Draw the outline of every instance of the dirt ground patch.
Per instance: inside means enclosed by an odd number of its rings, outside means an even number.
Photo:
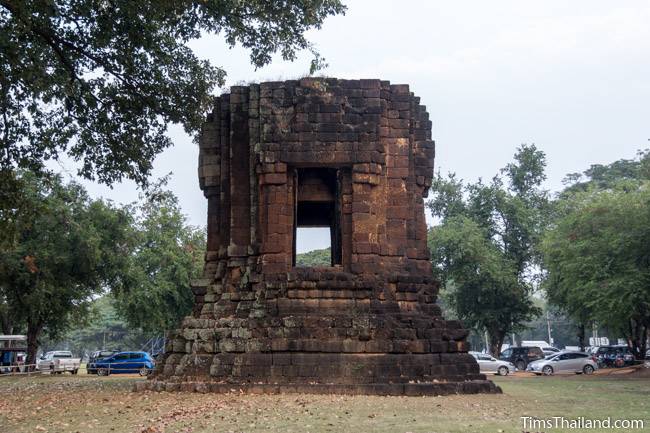
[[[650,379],[650,361],[645,361],[647,362],[643,365],[638,366],[630,371],[628,377],[632,379],[639,379],[646,378]]]
[[[136,393],[131,391],[134,383],[142,378],[121,376],[100,377],[80,375],[74,376],[0,378],[0,432],[131,432],[135,433],[200,432],[429,432],[522,432],[521,416],[550,417],[554,416],[600,418],[604,417],[645,419],[646,427],[650,426],[649,379],[619,380],[614,377],[575,376],[555,377],[495,377],[505,394],[436,397],[319,396],[309,395],[254,396],[235,393],[224,395],[176,393]]]

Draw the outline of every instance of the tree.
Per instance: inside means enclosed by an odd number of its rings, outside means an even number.
[[[91,200],[81,186],[73,182],[64,184],[59,176],[41,177],[31,172],[21,172],[15,177],[20,188],[19,206],[11,211],[11,240],[7,237],[0,252],[0,316],[4,331],[25,328],[28,338],[28,359],[32,364],[44,333],[52,344],[59,341],[73,325],[87,326],[98,296],[112,298],[117,313],[131,325],[148,334],[160,334],[190,312],[194,302],[189,281],[201,274],[205,249],[205,233],[201,230],[188,226],[173,194],[158,188],[150,190],[148,198],[143,203],[118,208],[100,200]]]
[[[524,287],[518,283],[516,275],[513,271],[514,266],[488,238],[483,230],[472,220],[463,216],[454,216],[430,230],[429,239],[436,276],[443,282],[444,289],[448,292],[447,299],[459,318],[473,328],[487,330],[489,338],[490,353],[498,354],[505,337],[516,325],[531,319],[534,309]]]
[[[326,248],[324,249],[320,249],[314,250],[296,255],[296,266],[309,267],[327,266],[331,266],[331,248]]]
[[[345,7],[337,0],[251,0],[245,1],[211,0],[202,1],[130,0],[0,0],[0,169],[22,168],[41,169],[45,160],[56,159],[64,153],[81,162],[80,175],[109,184],[128,178],[145,185],[154,157],[171,143],[165,132],[169,123],[182,124],[189,133],[196,133],[212,104],[211,91],[224,83],[225,71],[197,58],[187,44],[205,33],[223,34],[230,47],[238,43],[249,50],[252,64],[258,68],[270,62],[273,54],[279,52],[285,60],[295,60],[297,50],[310,49],[315,55],[311,69],[322,67],[323,61],[304,35],[307,30],[320,27],[327,16],[344,13]]]
[[[134,248],[129,260],[129,266],[124,271],[126,275],[121,285],[112,287],[117,312],[132,326],[142,329],[144,332],[157,335],[168,329],[173,329],[181,319],[191,312],[194,301],[194,297],[190,287],[191,280],[201,276],[203,268],[206,243],[204,230],[189,226],[180,209],[177,198],[170,192],[158,190],[152,192],[142,204],[132,208],[132,213],[135,217],[134,234]]]
[[[646,348],[646,341],[650,327],[650,232],[650,184],[641,182],[632,190],[628,182],[624,182],[621,188],[611,188],[607,190],[589,190],[585,192],[572,194],[569,199],[559,202],[563,208],[558,219],[544,239],[545,265],[548,270],[546,289],[552,302],[560,306],[583,326],[594,320],[601,324],[615,328],[625,336],[638,359],[644,359]]]
[[[564,182],[567,186],[561,193],[560,198],[569,196],[574,193],[597,189],[602,190],[622,185],[623,182],[630,182],[636,186],[641,179],[650,180],[650,149],[637,151],[637,157],[633,159],[621,159],[607,165],[598,164],[594,164],[582,173],[573,173],[569,174],[565,177]]]
[[[433,215],[441,219],[441,224],[431,230],[429,241],[434,269],[441,280],[443,288],[452,290],[452,303],[467,326],[487,329],[489,336],[491,353],[498,354],[505,337],[511,331],[519,328],[539,312],[530,299],[539,273],[540,252],[538,246],[545,226],[548,209],[547,193],[540,188],[545,176],[545,155],[533,145],[522,145],[516,152],[513,163],[508,164],[488,185],[480,181],[468,185],[451,174],[445,179],[438,174],[432,186],[433,197],[427,204]]]
[[[13,212],[14,238],[4,243],[0,256],[0,291],[4,305],[13,318],[20,318],[24,323],[27,335],[28,363],[34,363],[40,337],[45,330],[50,338],[60,337],[72,324],[88,314],[90,302],[105,287],[117,284],[121,277],[120,269],[128,252],[129,224],[130,218],[127,213],[99,200],[91,200],[81,186],[73,182],[64,185],[59,175],[42,178],[29,172],[20,172],[16,178],[21,188],[20,207]]]
[[[64,337],[51,341],[44,339],[42,345],[44,351],[51,350],[70,350],[79,356],[97,350],[113,350],[117,351],[128,350],[138,350],[146,344],[149,338],[145,333],[128,325],[123,319],[119,317],[113,306],[114,300],[109,293],[93,300],[91,304],[91,312],[85,321],[72,328]]]
[[[550,302],[565,312],[577,323],[580,346],[585,347],[586,328],[594,322],[599,314],[593,307],[590,301],[592,297],[588,292],[568,290],[563,281],[563,274],[559,272],[553,261],[550,238],[557,235],[558,226],[580,213],[586,204],[598,194],[605,191],[621,193],[638,191],[643,185],[644,181],[650,180],[650,150],[637,151],[637,157],[633,159],[621,159],[606,165],[597,164],[593,165],[582,173],[569,174],[565,179],[566,187],[559,195],[553,206],[553,217],[555,232],[550,232],[546,238],[545,247],[546,263],[544,267],[550,270],[545,276],[543,284]],[[615,330],[620,330],[620,324],[610,327]],[[598,323],[607,327],[607,323]]]

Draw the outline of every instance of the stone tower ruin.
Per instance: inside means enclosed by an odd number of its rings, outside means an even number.
[[[432,277],[428,251],[424,204],[433,174],[434,146],[428,112],[406,85],[391,85],[388,81],[306,78],[301,80],[237,86],[218,98],[200,136],[199,183],[208,202],[208,236],[204,278],[193,285],[196,302],[193,313],[169,339],[164,358],[142,388],[160,390],[279,392],[342,393],[405,395],[498,392],[498,388],[481,374],[473,357],[467,353],[466,332],[458,321],[444,320],[436,303],[438,284]],[[331,236],[331,263],[328,267],[296,267],[296,232],[301,227],[329,227]]]

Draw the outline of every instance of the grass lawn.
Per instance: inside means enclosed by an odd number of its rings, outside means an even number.
[[[422,397],[326,396],[296,395],[265,396],[170,393],[135,393],[130,391],[134,382],[142,379],[136,377],[112,376],[105,378],[80,374],[76,376],[0,377],[0,432],[149,432],[334,432],[490,432],[499,433],[524,431],[520,416],[586,418],[645,419],[645,431],[650,431],[650,379],[612,376],[516,377],[493,378],[504,391],[504,395],[489,395]],[[572,430],[570,431],[613,432],[617,430],[593,430]],[[544,429],[545,432],[566,431],[559,429]]]

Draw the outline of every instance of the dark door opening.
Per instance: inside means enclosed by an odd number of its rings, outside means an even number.
[[[340,190],[338,176],[338,170],[330,168],[297,168],[295,172],[295,195],[293,253],[293,266],[296,266],[296,259],[298,228],[328,228],[330,236],[330,266],[341,265]]]

